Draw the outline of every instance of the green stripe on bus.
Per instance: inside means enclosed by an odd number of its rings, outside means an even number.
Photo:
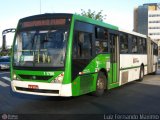
[[[107,23],[101,22],[103,21],[98,21],[87,17],[76,15],[75,14],[73,15],[76,20],[78,20],[92,24],[98,25],[101,26],[112,29],[117,30],[119,30],[118,27]]]
[[[120,68],[120,70],[124,70],[137,68],[142,67],[140,66],[132,66],[132,67]],[[143,65],[146,67],[148,65]]]

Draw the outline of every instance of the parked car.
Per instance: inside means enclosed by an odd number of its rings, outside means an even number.
[[[5,69],[9,69],[10,67],[10,57],[8,56],[3,56],[1,57],[0,58],[0,68],[1,70]]]

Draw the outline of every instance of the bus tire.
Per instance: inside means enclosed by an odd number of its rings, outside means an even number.
[[[93,94],[93,95],[98,96],[102,96],[104,93],[105,88],[106,90],[106,77],[104,73],[100,71],[98,74],[97,80],[96,83],[96,90]]]
[[[139,81],[143,81],[144,75],[144,67],[142,66],[141,65],[139,77]]]

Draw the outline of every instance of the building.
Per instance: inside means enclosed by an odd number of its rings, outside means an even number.
[[[158,42],[158,43],[160,47],[160,3],[150,3],[148,4],[143,4],[142,6],[138,6],[138,7],[134,9],[134,30],[135,32],[139,32],[139,33],[147,35],[151,37],[151,39],[156,40],[154,41]]]

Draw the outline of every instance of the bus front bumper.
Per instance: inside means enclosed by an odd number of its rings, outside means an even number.
[[[71,90],[72,86],[70,82],[70,84],[52,83],[48,83],[34,82],[30,82],[22,81],[12,80],[11,83],[11,87],[13,92],[15,92],[27,94],[37,95],[46,96],[64,96],[68,97],[72,96],[72,88]]]

